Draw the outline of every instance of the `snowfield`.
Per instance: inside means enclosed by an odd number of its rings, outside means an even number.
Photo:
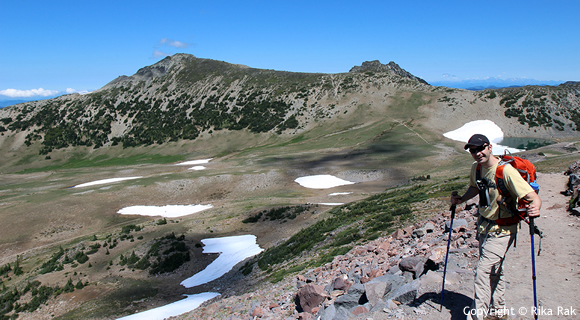
[[[347,195],[354,193],[352,192],[335,192],[337,193],[332,193],[328,194],[328,196],[332,196]]]

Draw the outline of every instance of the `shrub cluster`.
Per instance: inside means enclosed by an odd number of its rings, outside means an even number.
[[[517,89],[505,89],[501,91],[502,98],[499,103],[506,107],[504,115],[509,118],[517,118],[519,123],[523,125],[528,125],[529,128],[539,127],[546,128],[554,127],[556,130],[563,131],[565,126],[564,122],[556,117],[563,117],[575,124],[574,130],[580,131],[580,122],[576,115],[579,112],[574,108],[568,105],[567,99],[562,99],[561,95],[567,94],[558,90],[550,95],[545,88],[530,88],[526,87]]]
[[[284,222],[295,219],[299,215],[310,209],[311,205],[301,205],[297,206],[289,206],[279,207],[261,211],[241,221],[244,223],[254,223],[259,222],[262,217],[271,221],[280,220]]]
[[[32,312],[36,310],[42,305],[46,303],[51,297],[55,297],[63,293],[72,292],[76,289],[81,289],[88,284],[82,282],[80,278],[75,286],[73,283],[72,278],[69,278],[65,286],[61,288],[57,285],[53,287],[41,285],[41,282],[36,280],[31,282],[29,281],[23,289],[19,290],[16,288],[11,289],[11,290],[4,287],[0,293],[0,319],[14,319],[18,318],[20,312]],[[31,298],[28,302],[24,303],[19,302],[22,297],[28,293],[29,291]],[[13,311],[14,311],[10,317],[6,315]]]
[[[129,256],[120,255],[119,261],[119,265],[142,270],[149,269],[149,274],[159,274],[174,271],[190,259],[189,247],[185,244],[185,236],[183,235],[176,237],[173,232],[165,237],[155,240],[146,254],[140,257],[133,251]]]

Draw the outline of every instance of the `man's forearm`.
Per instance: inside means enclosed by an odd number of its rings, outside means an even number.
[[[541,198],[539,196],[536,192],[529,192],[523,199],[528,203],[527,206],[527,212],[530,217],[536,217],[540,215],[540,211],[542,204]]]
[[[463,196],[460,199],[461,203],[465,202],[470,199],[474,197],[479,194],[479,190],[476,187],[470,186]]]

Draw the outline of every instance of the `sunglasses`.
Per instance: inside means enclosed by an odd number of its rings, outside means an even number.
[[[489,145],[485,145],[475,148],[470,148],[468,149],[471,154],[476,154],[486,149]]]

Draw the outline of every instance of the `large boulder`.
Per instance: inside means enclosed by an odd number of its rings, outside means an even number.
[[[318,313],[319,319],[322,320],[331,320],[335,319],[337,311],[335,306],[333,303],[326,308]]]
[[[300,312],[312,312],[312,309],[321,305],[323,301],[329,297],[322,286],[311,284],[307,284],[300,288],[298,292],[295,297],[296,308]]]
[[[468,228],[468,224],[466,220],[464,219],[454,219],[453,222],[453,231],[456,232],[463,229],[464,230],[466,230]],[[445,232],[448,232],[451,224],[451,221],[449,220],[445,222]]]
[[[419,238],[425,236],[426,234],[434,232],[435,228],[435,227],[431,222],[427,222],[423,227],[416,229],[413,232],[413,237],[415,238]]]
[[[393,291],[388,294],[386,298],[389,299],[400,302],[402,304],[407,304],[412,302],[416,299],[418,291],[421,285],[420,279],[417,279],[400,287]]]
[[[353,282],[346,280],[345,277],[338,277],[334,279],[332,286],[332,290],[342,290],[346,292],[348,292],[348,291],[353,284]]]
[[[369,302],[373,307],[378,304],[382,300],[386,293],[390,291],[392,287],[392,282],[376,281],[371,280],[371,281],[364,284],[366,296]]]
[[[399,267],[401,271],[405,271],[412,272],[414,276],[414,278],[416,278],[420,277],[423,273],[426,259],[422,257],[418,257],[414,256],[416,257],[410,257],[404,258],[400,261],[399,266]]]
[[[338,297],[334,302],[337,307],[343,307],[349,310],[359,305],[365,304],[368,300],[365,294],[365,289],[364,285],[360,284],[355,284],[349,288],[348,293]]]

